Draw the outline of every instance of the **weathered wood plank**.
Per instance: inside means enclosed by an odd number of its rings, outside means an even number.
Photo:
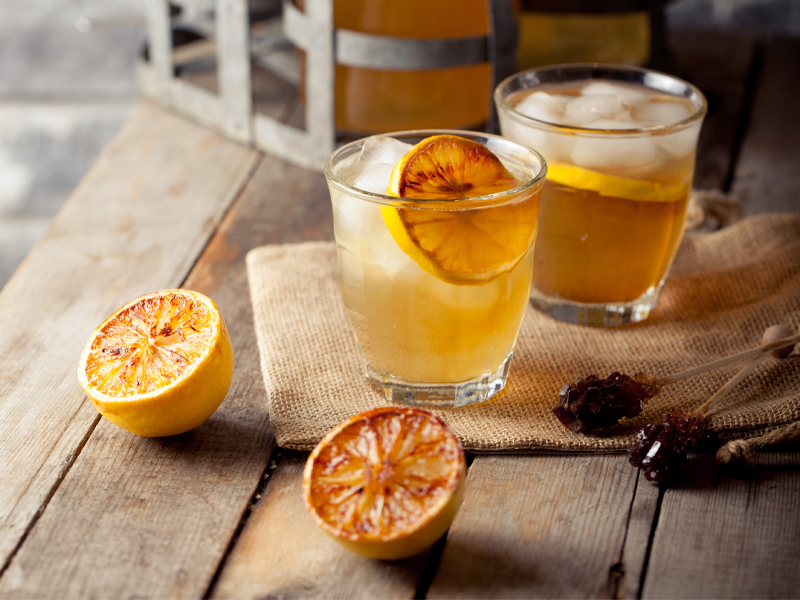
[[[75,597],[202,597],[207,590],[266,467],[274,442],[268,422],[266,400],[253,327],[244,258],[249,249],[262,243],[332,238],[332,222],[325,178],[265,157],[183,285],[208,294],[216,300],[229,326],[237,362],[231,394],[207,423],[190,433],[165,440],[145,440],[129,434],[102,420],[0,582],[0,596]],[[86,481],[95,482],[88,496]]]
[[[428,598],[458,598],[611,597],[618,589],[623,547],[637,476],[624,455],[540,455],[536,456],[478,456],[470,468],[465,499],[447,537],[441,564],[429,590]]]
[[[375,561],[358,556],[342,548],[319,530],[305,509],[302,498],[302,473],[307,453],[284,451],[259,503],[253,512],[226,564],[211,598],[414,598],[418,580],[427,555],[423,554],[401,561]]]
[[[669,31],[670,52],[673,65],[673,72],[694,84],[707,96],[709,111],[702,128],[698,146],[696,170],[693,184],[696,189],[726,189],[731,171],[740,128],[744,124],[743,113],[748,92],[749,77],[754,67],[756,44],[752,36],[718,32],[675,29]]]
[[[213,593],[214,597],[258,598],[271,597],[413,597],[425,558],[421,557],[395,564],[376,563],[354,556],[331,541],[318,529],[305,511],[300,490],[304,455],[287,452],[266,487],[263,498],[252,512],[241,534],[222,568]],[[208,248],[223,257],[197,270],[210,273],[212,279],[218,279],[217,273],[237,271],[242,280],[229,286],[240,294],[242,306],[246,306],[248,323],[252,321],[244,267],[239,261],[250,248],[269,243],[281,243],[333,238],[332,216],[327,188],[322,175],[291,166],[266,156]],[[255,336],[251,326],[253,373],[260,378]]]
[[[265,408],[252,405],[250,390],[240,383],[210,421],[191,432],[170,438],[138,438],[102,419],[73,466],[0,581],[0,598],[114,598],[153,597],[200,598],[207,588],[235,530],[274,445]]]
[[[800,593],[800,473],[800,453],[789,454],[762,454],[758,467],[746,478],[734,478],[721,470],[711,454],[702,456],[688,473],[687,480],[680,486],[666,490],[654,539],[642,598],[796,598]]]
[[[645,479],[643,475],[639,473],[627,527],[621,567],[618,571],[619,577],[615,598],[637,599],[641,597],[641,587],[646,570],[647,553],[650,546],[650,538],[656,523],[657,509],[659,505],[659,489]]]
[[[75,597],[201,597],[208,588],[274,448],[253,331],[244,271],[242,250],[238,254],[223,233],[217,233],[184,285],[213,296],[228,323],[236,358],[236,369],[229,397],[206,424],[184,435],[160,440],[139,439],[102,420],[0,583],[0,596]],[[89,496],[86,482],[93,482]]]
[[[755,97],[749,126],[742,144],[731,191],[743,202],[746,214],[769,212],[800,212],[800,170],[797,165],[800,154],[800,112],[797,107],[800,94],[800,39],[774,39],[766,44],[762,70]]]
[[[0,457],[0,570],[4,566],[36,516],[73,461],[98,417],[77,383],[75,370],[79,353],[95,326],[116,308],[141,293],[181,283],[256,161],[258,153],[230,142],[167,113],[148,102],[141,103],[97,161],[48,230],[0,294]]]

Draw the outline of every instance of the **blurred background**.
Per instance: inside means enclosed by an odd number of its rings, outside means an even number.
[[[124,120],[139,98],[134,62],[144,40],[145,21],[144,0],[1,0],[0,5],[0,285],[1,289]],[[666,5],[666,31],[689,29],[737,31],[763,40],[775,35],[800,37],[800,0],[673,0]]]

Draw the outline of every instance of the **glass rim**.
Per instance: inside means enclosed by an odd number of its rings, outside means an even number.
[[[565,63],[567,64],[551,65],[529,69],[514,74],[506,78],[496,86],[493,95],[499,113],[501,108],[513,119],[524,124],[534,125],[541,129],[585,134],[623,136],[664,132],[682,129],[700,120],[707,114],[708,102],[701,90],[692,84],[676,76],[654,70],[641,67],[600,63]],[[656,125],[625,129],[596,129],[548,122],[524,115],[509,104],[507,100],[509,94],[506,92],[513,82],[531,73],[553,72],[562,71],[566,73],[586,70],[611,73],[634,73],[672,80],[684,86],[694,94],[700,101],[694,112],[682,120],[664,125]],[[651,87],[641,83],[643,87],[670,94],[665,90]]]
[[[547,163],[541,153],[526,145],[495,134],[463,130],[443,129],[421,129],[417,130],[407,130],[371,135],[348,143],[334,150],[325,162],[324,173],[327,181],[341,191],[360,199],[386,205],[400,206],[412,204],[416,205],[428,203],[443,203],[461,206],[466,205],[489,203],[493,205],[500,204],[496,201],[517,196],[531,188],[543,183],[548,169]],[[436,135],[455,135],[471,139],[476,137],[494,139],[500,143],[520,147],[534,156],[539,161],[539,171],[529,180],[517,187],[500,192],[479,196],[447,199],[437,198],[425,199],[396,197],[385,194],[379,194],[355,188],[341,180],[333,171],[333,163],[336,158],[360,144],[363,145],[367,139],[376,135],[395,138],[410,137],[419,137],[423,139]]]

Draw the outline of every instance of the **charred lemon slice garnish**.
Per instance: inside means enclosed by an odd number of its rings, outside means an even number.
[[[481,284],[512,268],[533,244],[538,217],[538,199],[526,194],[517,200],[507,198],[494,205],[490,202],[455,210],[448,200],[485,196],[510,190],[521,185],[496,156],[483,145],[468,139],[451,135],[438,135],[426,139],[414,146],[393,168],[388,188],[389,195],[421,201],[401,207],[382,206],[382,216],[395,241],[425,271],[444,281],[458,285]]]
[[[416,145],[396,164],[392,172],[388,188],[390,195],[413,199],[454,199],[482,196],[509,190],[520,184],[492,152],[482,145],[469,139],[451,135],[439,135],[427,138]]]

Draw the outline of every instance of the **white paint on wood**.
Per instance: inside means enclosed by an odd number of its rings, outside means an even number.
[[[167,0],[146,0],[146,12],[148,20],[148,39],[149,61],[153,69],[156,97],[163,102],[169,102],[170,92],[170,83],[173,73],[171,25],[169,11],[169,4]]]
[[[256,114],[254,120],[254,133],[256,147],[264,151],[305,168],[321,171],[329,154],[323,155],[315,144],[315,139],[308,132],[286,124],[260,114]]]
[[[334,90],[335,66],[333,0],[306,0],[305,4],[307,15],[313,15],[312,19],[307,19],[310,45],[306,57],[305,91],[306,113],[306,128],[314,142],[313,154],[309,156],[309,160],[325,160],[335,147],[336,139],[336,128],[334,107],[335,103]]]
[[[222,130],[226,136],[244,143],[249,143],[251,136],[251,68],[249,48],[249,21],[247,0],[217,0],[216,24],[219,88],[222,96],[223,112]]]

